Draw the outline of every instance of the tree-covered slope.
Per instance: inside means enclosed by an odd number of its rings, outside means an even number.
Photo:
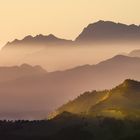
[[[56,111],[52,116],[52,117],[65,111],[76,114],[81,114],[92,116],[99,116],[112,117],[119,118],[130,117],[139,118],[140,116],[140,101],[139,103],[140,95],[140,82],[132,80],[127,79],[121,84],[110,90],[98,91],[86,92],[78,97],[72,101],[70,101],[66,104],[65,104],[56,110]]]

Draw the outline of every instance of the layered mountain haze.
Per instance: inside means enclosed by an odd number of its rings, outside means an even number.
[[[98,21],[87,26],[77,38],[73,40],[62,39],[55,36],[51,34],[49,35],[42,35],[42,34],[34,36],[34,37],[29,35],[24,38],[20,40],[16,39],[13,41],[8,43],[4,46],[0,52],[0,64],[8,66],[13,65],[20,65],[23,63],[27,63],[33,65],[38,64],[45,68],[49,71],[63,70],[78,66],[78,65],[95,64],[108,58],[118,54],[122,54],[123,52],[127,53],[135,49],[139,49],[140,39],[140,27],[136,25],[128,25],[120,23],[117,23],[109,21]]]
[[[85,91],[94,90],[92,89],[101,90],[108,89],[113,87],[118,84],[125,79],[130,78],[140,80],[140,73],[139,75],[140,67],[140,58],[131,57],[119,55],[99,63],[95,65],[87,65],[81,66],[63,71],[49,72],[41,72],[41,74],[25,76],[18,78],[1,83],[0,86],[1,97],[0,102],[0,110],[2,111],[3,109],[8,112],[8,111],[13,110],[21,112],[27,111],[29,112],[35,109],[38,111],[42,110],[47,112],[48,110],[51,111],[67,101],[72,99],[78,95],[79,93],[83,93]],[[16,76],[18,77],[18,72]],[[104,93],[101,94],[104,96]],[[8,103],[4,102],[7,101]],[[30,73],[33,74],[33,72]]]
[[[71,101],[57,109],[54,115],[56,115],[60,114],[64,112],[68,112],[74,114],[84,115],[95,116],[100,116],[109,117],[122,118],[127,117],[140,118],[140,104],[139,100],[140,96],[140,82],[134,81],[135,80],[130,80],[128,79],[118,86],[110,90],[86,92],[75,99]]]
[[[98,22],[91,24],[86,28],[83,31],[74,41],[59,38],[51,34],[46,36],[41,34],[36,36],[27,36],[21,40],[16,39],[16,40],[7,43],[0,52],[0,65],[5,67],[0,67],[0,93],[2,98],[0,100],[0,111],[9,113],[12,109],[15,115],[10,116],[17,116],[17,112],[30,112],[31,116],[36,112],[44,112],[48,113],[67,101],[75,98],[78,94],[95,89],[98,90],[110,89],[125,79],[131,78],[132,79],[140,80],[140,57],[132,57],[116,54],[123,54],[123,52],[127,53],[135,49],[139,49],[140,30],[138,25],[127,25],[119,23],[115,23],[110,21],[98,21]],[[101,95],[104,100],[106,92],[102,92],[101,94],[96,94],[99,99]],[[31,66],[37,64],[40,66]]]
[[[47,74],[47,71],[39,66],[38,65],[34,66],[32,66],[27,64],[23,64],[19,66],[13,66],[5,67],[7,66],[0,67],[0,95],[1,97],[0,102],[1,107],[0,108],[0,119],[34,119],[32,118],[40,119],[42,115],[42,117],[43,117],[47,115],[47,112],[42,110],[41,111],[36,109],[32,107],[30,97],[27,92],[23,92],[25,91],[25,86],[24,79],[27,79],[41,77]],[[22,80],[22,89],[21,87],[17,87],[19,86],[18,84],[14,85],[15,87],[14,91],[12,91],[13,89],[12,85],[8,85],[8,83],[13,83],[11,82],[18,80],[19,82],[21,78]],[[30,103],[30,108],[26,108],[26,102],[29,106]],[[34,88],[35,87],[30,87],[26,90],[30,91],[30,88]],[[5,92],[4,88],[7,88],[7,91],[9,92]],[[20,91],[16,90],[16,89],[20,88]],[[33,95],[31,99],[35,98],[34,97],[34,95]],[[22,103],[22,107],[20,106]],[[30,102],[29,101],[30,99]]]
[[[0,40],[0,139],[5,140],[140,140],[140,47],[140,20],[139,16],[140,10],[140,0],[128,1],[117,0],[115,1],[109,0],[107,1],[99,0],[21,0],[0,0],[0,20],[1,18],[0,31],[1,35]]]
[[[49,66],[51,67],[53,59],[55,58],[55,56],[57,57],[55,61],[59,58],[55,55],[60,53],[56,53],[58,49],[62,50],[63,52],[63,48],[69,48],[69,46],[73,47],[73,41],[69,40],[61,39],[51,34],[46,36],[41,34],[40,35],[32,36],[31,35],[27,36],[21,40],[15,39],[14,41],[10,42],[9,42],[1,49],[0,54],[0,64],[3,65],[9,66],[10,65],[20,65],[23,63],[27,63],[33,65],[39,64],[40,65],[43,67],[48,68],[47,66]],[[54,61],[53,65],[57,64]],[[44,61],[45,60],[47,61]]]
[[[10,42],[9,42],[2,48],[4,49],[12,47],[18,47],[22,46],[22,47],[44,46],[48,47],[53,46],[70,46],[75,44],[75,45],[79,42],[83,43],[87,43],[86,45],[88,45],[88,43],[101,43],[103,41],[108,42],[117,41],[119,44],[119,41],[132,41],[134,44],[134,41],[136,41],[140,42],[140,26],[134,24],[128,25],[121,23],[117,23],[110,21],[104,21],[100,20],[100,21],[93,23],[89,24],[80,34],[74,41],[65,39],[62,39],[55,36],[53,34],[45,35],[40,34],[35,36],[36,37],[30,36],[32,35],[27,36],[21,40],[15,39],[14,41]]]

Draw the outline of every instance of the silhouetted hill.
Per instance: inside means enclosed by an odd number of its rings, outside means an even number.
[[[140,57],[140,50],[134,50],[128,54],[129,56],[134,57]]]
[[[128,25],[120,23],[116,23],[111,21],[103,21],[101,20],[99,21],[88,25],[75,40],[75,41],[64,39],[59,38],[51,34],[47,36],[41,34],[34,36],[36,37],[30,36],[32,35],[27,36],[21,40],[15,39],[14,41],[10,42],[9,42],[2,48],[4,49],[13,47],[26,46],[26,47],[33,46],[31,47],[40,46],[70,46],[75,44],[76,45],[80,43],[81,43],[84,45],[89,45],[89,43],[96,43],[107,42],[118,41],[118,43],[121,41],[126,42],[124,41],[131,42],[138,41],[139,43],[140,37],[140,26],[134,25],[135,24]]]
[[[134,25],[135,24],[129,25],[124,24],[120,23],[117,23],[109,21],[102,21],[102,20],[95,23],[89,24],[76,39],[75,41],[81,43],[99,43],[104,42],[121,41],[139,41],[140,37],[140,26]]]
[[[28,35],[30,36],[27,36],[21,40],[15,39],[14,41],[10,42],[9,42],[2,48],[4,49],[12,47],[18,47],[22,46],[27,47],[44,46],[61,46],[68,45],[72,45],[73,42],[70,40],[62,39],[58,38],[52,34],[51,34],[47,36],[40,34],[41,35],[36,35],[35,37]]]
[[[66,111],[72,113],[81,115],[98,116],[111,117],[120,118],[129,117],[136,118],[140,118],[140,104],[139,100],[140,96],[140,82],[128,79],[123,82],[123,83],[116,87],[110,90],[100,91],[101,92],[95,91],[91,92],[87,92],[81,95],[75,99],[62,106],[55,112],[54,116],[61,113]]]
[[[59,38],[51,34],[46,36],[41,34],[33,37],[29,35],[24,38],[20,40],[16,39],[13,41],[8,43],[4,46],[0,52],[0,65],[18,65],[23,63],[27,63],[35,65],[36,63],[44,67],[50,71],[53,71],[58,69],[62,69],[69,68],[79,65],[87,64],[92,64],[92,59],[94,60],[94,64],[108,57],[112,57],[115,54],[120,53],[122,48],[124,48],[124,50],[132,48],[138,48],[140,40],[140,27],[136,25],[128,25],[120,23],[117,23],[109,21],[98,21],[98,22],[88,25],[78,37],[73,41]],[[86,48],[91,44],[88,43],[100,43],[98,44],[92,45],[93,47]],[[80,47],[83,45],[88,46],[86,47]],[[97,55],[99,52],[99,56]]]
[[[32,66],[27,64],[23,64],[19,66],[6,66],[8,67],[4,66],[2,67],[1,65],[0,70],[0,82],[5,82],[11,80],[13,80],[24,77],[35,76],[45,74],[48,72],[39,66]]]

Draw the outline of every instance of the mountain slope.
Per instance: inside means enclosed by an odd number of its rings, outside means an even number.
[[[28,35],[30,36],[27,36],[21,40],[15,39],[14,41],[10,42],[7,43],[3,48],[3,49],[7,49],[12,47],[16,48],[15,47],[17,48],[22,47],[28,47],[43,46],[57,46],[68,45],[72,45],[73,42],[70,40],[62,39],[58,38],[55,36],[51,34],[47,36],[43,35],[39,34],[41,35],[36,35],[35,37]]]
[[[115,88],[110,91],[110,95],[108,99],[102,102],[101,102],[95,106],[92,106],[89,112],[91,114],[101,115],[115,117],[120,117],[129,116],[139,118],[140,116],[140,104],[139,100],[140,96],[140,82],[139,82],[132,80],[128,80],[130,79],[126,80],[121,84]]]
[[[62,114],[61,113],[66,111],[71,113],[78,114],[83,114],[97,116],[114,117],[118,118],[123,117],[130,116],[130,115],[134,117],[140,117],[140,104],[139,100],[140,96],[140,82],[139,82],[132,80],[127,79],[121,84],[113,89],[100,92],[95,91],[91,92],[85,93],[81,95],[72,101],[62,106],[56,110],[55,114],[52,115]]]
[[[90,24],[85,28],[84,29],[81,34],[77,37],[75,41],[81,43],[98,43],[104,41],[102,42],[122,41],[139,41],[140,37],[140,27],[136,25],[132,24],[133,25],[128,25],[120,23],[117,23],[109,21],[102,21],[102,20],[95,23],[91,24]]]
[[[91,108],[90,107],[95,105],[98,104],[99,100],[105,97],[106,95],[106,91],[99,92],[95,91],[91,92],[93,93],[87,92],[85,93],[76,98],[74,101],[68,101],[70,102],[66,104],[59,108],[58,111],[62,113],[65,111],[77,114],[81,114],[87,112],[89,112],[87,111]]]

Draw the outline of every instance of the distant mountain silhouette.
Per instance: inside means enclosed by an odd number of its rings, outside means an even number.
[[[117,23],[109,21],[102,21],[102,20],[95,23],[91,24],[90,24],[85,28],[84,29],[81,34],[77,37],[75,41],[81,43],[95,43],[104,42],[121,41],[139,41],[140,37],[140,26],[134,25],[135,24],[129,25],[124,24],[120,23]]]
[[[27,76],[22,78],[19,78],[5,82],[0,84],[0,93],[4,93],[2,98],[0,100],[0,111],[4,106],[6,110],[13,110],[17,109],[17,103],[18,105],[18,109],[25,111],[24,108],[28,111],[34,108],[37,110],[51,110],[71,99],[75,97],[80,93],[86,91],[95,89],[98,90],[108,89],[113,87],[118,84],[125,79],[131,78],[132,79],[140,80],[140,58],[131,57],[119,55],[95,65],[86,65],[63,71],[58,71],[44,74],[40,75]],[[9,101],[9,105],[2,101],[7,100],[7,96]],[[23,109],[23,105],[25,101],[26,103]],[[104,95],[104,93],[101,94]],[[19,97],[20,94],[20,99]]]
[[[90,43],[110,42],[115,41],[119,41],[117,42],[124,41],[136,41],[140,42],[140,26],[134,25],[135,24],[128,25],[120,23],[116,23],[111,21],[104,21],[100,20],[100,21],[90,24],[85,28],[84,29],[80,35],[75,39],[75,41],[65,39],[61,39],[51,34],[47,36],[41,34],[34,36],[36,37],[30,36],[32,35],[27,36],[21,40],[15,39],[14,41],[10,42],[7,43],[3,48],[3,49],[7,48],[23,46],[25,47],[34,46],[32,47],[39,46],[66,46],[77,45],[80,43],[84,44],[82,45],[87,45]]]
[[[140,50],[134,50],[128,54],[128,56],[135,57],[140,57]]]
[[[31,47],[40,46],[61,46],[68,45],[72,45],[73,42],[70,40],[62,39],[58,38],[52,34],[51,34],[47,36],[41,34],[39,35],[34,36],[36,37],[30,36],[32,35],[27,36],[21,40],[15,39],[14,41],[10,42],[9,42],[2,48],[5,49],[11,47],[17,47],[22,46],[26,47],[33,46]]]
[[[81,95],[72,101],[64,105],[59,108],[58,109],[56,113],[60,114],[63,112],[67,112],[77,114],[81,114],[97,116],[111,117],[120,118],[128,116],[138,117],[140,118],[140,104],[139,100],[140,96],[140,82],[128,79],[123,82],[123,83],[116,87],[110,90],[100,91],[101,92],[95,91],[91,92],[87,92]]]
[[[32,36],[27,36],[23,39],[21,40],[15,39],[14,41],[10,42],[9,42],[1,49],[0,54],[0,64],[3,65],[19,65],[25,62],[30,64],[35,65],[36,63],[42,66],[43,66],[42,63],[45,63],[44,59],[49,59],[51,61],[48,57],[48,56],[52,56],[55,55],[55,52],[50,52],[48,55],[48,52],[50,49],[54,51],[58,48],[59,50],[60,48],[62,49],[65,47],[73,46],[73,41],[69,40],[61,39],[51,34],[47,36],[41,34],[34,37]]]
[[[1,65],[0,70],[0,82],[5,82],[10,80],[14,80],[19,78],[32,76],[36,76],[40,75],[45,74],[48,72],[39,66],[32,66],[27,64],[23,64],[19,66],[6,66],[8,67],[4,66],[2,67]]]
[[[18,65],[23,63],[27,63],[35,65],[36,63],[44,67],[50,71],[51,71],[69,68],[79,65],[87,64],[92,64],[91,60],[94,59],[94,61],[100,61],[107,57],[108,53],[110,58],[112,56],[118,52],[119,53],[120,53],[121,47],[128,48],[128,49],[133,48],[138,48],[140,41],[140,26],[134,25],[128,25],[120,23],[117,23],[109,21],[98,21],[98,22],[88,25],[77,38],[73,41],[59,38],[51,34],[46,36],[41,34],[33,37],[29,35],[24,38],[20,40],[16,39],[14,41],[10,42],[9,42],[4,46],[0,52],[0,64],[3,65]],[[101,52],[105,50],[105,54],[103,55],[100,54],[100,59],[98,56],[98,59],[96,53]],[[84,50],[91,44],[92,47],[90,47],[91,51],[89,50]],[[114,52],[116,48],[118,48],[117,52]],[[86,53],[89,53],[88,57],[87,58]],[[81,47],[83,46],[88,46],[86,47]],[[97,63],[98,62],[93,62],[93,63]],[[124,44],[121,42],[125,42]],[[91,52],[93,51],[93,55]],[[95,49],[95,52],[94,50],[91,49]],[[99,49],[102,48],[101,50]],[[90,53],[87,52],[89,51]],[[80,59],[80,64],[79,62]],[[112,51],[112,55],[111,54]]]

